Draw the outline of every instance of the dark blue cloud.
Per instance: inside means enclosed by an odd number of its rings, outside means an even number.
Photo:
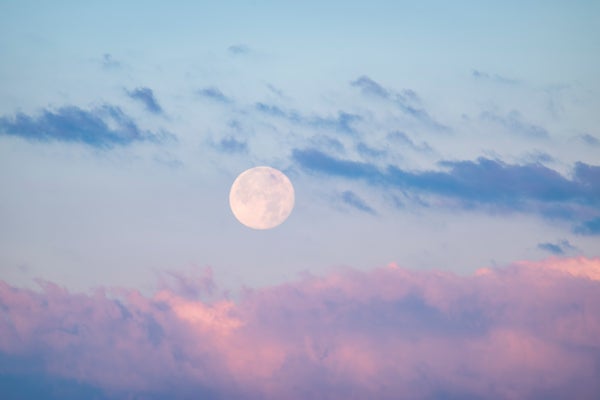
[[[81,383],[76,380],[61,379],[61,378],[47,374],[39,373],[7,373],[3,371],[0,374],[0,390],[2,394],[2,398],[8,400],[15,400],[20,399],[27,400],[31,399],[48,400],[77,400],[81,399],[98,400],[108,400],[109,398],[103,391],[89,384]],[[0,357],[5,358],[1,354]]]
[[[359,115],[341,111],[334,117],[312,116],[305,116],[294,110],[285,110],[275,105],[258,102],[254,105],[257,110],[270,116],[285,119],[292,123],[313,127],[313,128],[334,130],[340,132],[352,134],[356,132],[352,125],[363,118]]]
[[[444,131],[448,130],[448,127],[438,122],[425,110],[420,106],[420,100],[417,94],[413,90],[405,89],[400,92],[393,91],[385,88],[374,80],[367,76],[363,75],[350,83],[351,86],[359,88],[363,94],[378,97],[392,102],[402,111],[429,127],[437,130]]]
[[[564,251],[559,245],[550,243],[539,243],[537,247],[541,249],[549,252],[556,255],[560,255],[564,254]]]
[[[404,191],[426,193],[456,199],[466,207],[478,205],[491,205],[510,210],[536,211],[547,216],[570,218],[577,218],[572,208],[582,208],[590,212],[596,213],[600,211],[600,167],[577,162],[571,180],[553,170],[540,164],[512,165],[496,160],[480,158],[475,161],[447,161],[438,163],[444,170],[434,171],[407,171],[392,165],[383,170],[372,164],[335,158],[316,149],[295,149],[292,153],[293,160],[306,170],[324,174],[344,177],[350,179],[360,179],[386,188],[399,189]],[[580,228],[580,233],[588,233],[600,232],[600,218],[589,222]]]
[[[109,105],[105,105],[88,111],[75,106],[65,106],[54,111],[47,109],[42,111],[41,115],[35,116],[19,113],[11,117],[4,116],[0,118],[0,134],[17,136],[36,141],[58,141],[83,143],[98,148],[108,148],[118,145],[126,145],[138,141],[150,140],[155,141],[165,136],[165,134],[157,134],[147,131],[142,131],[133,120],[118,107]]]
[[[369,206],[366,202],[353,192],[348,190],[341,193],[341,199],[343,203],[352,207],[356,209],[373,215],[376,214],[375,210]]]
[[[567,240],[563,240],[556,243],[545,242],[547,243],[539,243],[537,247],[542,250],[547,251],[555,255],[562,255],[569,251],[577,249]]]
[[[156,99],[153,92],[150,88],[146,87],[139,87],[131,91],[127,91],[128,96],[133,99],[142,103],[149,112],[156,114],[160,114],[164,111]]]
[[[198,94],[202,96],[218,102],[225,103],[231,103],[234,101],[227,96],[216,87],[207,87],[197,91]]]
[[[380,180],[383,176],[375,166],[370,164],[354,161],[342,160],[334,158],[316,149],[294,149],[292,153],[292,158],[304,168],[310,170],[317,172],[321,172],[330,175],[340,176],[352,179],[366,179],[370,181]]]
[[[600,216],[583,222],[579,225],[574,228],[574,232],[578,234],[585,235],[600,235]]]
[[[513,110],[505,115],[500,115],[493,112],[485,112],[481,114],[481,118],[495,123],[500,125],[509,131],[513,133],[537,139],[545,139],[549,137],[548,131],[544,128],[538,125],[532,124],[524,121],[521,115],[518,111]]]

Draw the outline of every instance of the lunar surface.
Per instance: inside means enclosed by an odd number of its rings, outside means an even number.
[[[244,171],[235,180],[231,188],[229,198],[231,210],[239,222],[251,228],[261,230],[274,228],[286,220],[294,207],[295,197],[294,188],[288,177],[279,170],[266,166],[259,166]]]

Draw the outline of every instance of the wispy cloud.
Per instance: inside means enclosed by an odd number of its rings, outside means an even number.
[[[248,54],[250,51],[250,47],[244,44],[235,44],[230,46],[227,49],[230,54],[237,55],[241,55]]]
[[[585,235],[600,235],[600,217],[596,217],[589,220],[583,222],[574,228],[574,232],[578,234]]]
[[[255,105],[256,110],[273,117],[281,118],[295,124],[299,124],[316,128],[323,129],[334,130],[340,132],[352,134],[356,132],[353,124],[363,119],[359,114],[348,113],[340,110],[335,117],[315,115],[310,116],[302,114],[294,110],[285,110],[276,105],[257,102]]]
[[[226,136],[228,137],[221,138],[218,142],[214,144],[214,147],[220,151],[226,153],[246,153],[248,150],[248,145],[246,141],[239,140],[232,136]]]
[[[538,248],[542,250],[547,251],[555,255],[562,255],[568,252],[577,249],[567,240],[561,240],[561,241],[554,243],[547,242],[538,244]]]
[[[347,191],[342,192],[340,196],[343,203],[353,208],[366,213],[374,215],[376,214],[375,210],[371,207],[360,197],[352,191],[347,190]]]
[[[564,177],[556,171],[540,164],[513,165],[496,160],[480,158],[475,161],[445,161],[438,164],[444,169],[437,171],[407,171],[392,165],[383,170],[372,164],[358,161],[339,159],[315,149],[294,149],[292,153],[293,160],[306,170],[353,179],[360,179],[383,188],[408,190],[456,199],[468,207],[479,204],[496,206],[504,209],[525,211],[530,210],[544,214],[554,206],[565,212],[565,217],[578,218],[568,211],[572,207],[581,207],[586,210],[585,214],[600,212],[600,167],[576,162],[571,179]],[[593,221],[582,227],[582,232],[596,233],[596,225]]]
[[[400,131],[395,131],[387,134],[387,139],[391,141],[408,147],[416,151],[423,152],[430,152],[433,150],[428,143],[424,142],[417,144],[405,133]]]
[[[577,137],[577,138],[587,145],[592,146],[600,146],[600,140],[596,137],[589,134],[583,134]]]
[[[132,99],[141,102],[145,107],[148,111],[154,114],[162,114],[163,110],[162,108],[156,99],[153,92],[151,88],[145,87],[139,87],[131,91],[127,91],[128,96]]]
[[[118,145],[127,145],[137,141],[143,141],[147,140],[156,141],[169,135],[141,130],[132,118],[123,112],[118,106],[106,105],[89,110],[83,109],[76,106],[66,106],[56,110],[46,109],[39,115],[35,116],[19,113],[13,116],[0,116],[0,134],[17,136],[34,141],[58,141],[83,143],[98,148],[108,148]]]
[[[387,151],[383,149],[378,149],[370,146],[363,142],[358,142],[356,145],[356,149],[359,155],[365,158],[369,158],[376,159],[385,156],[387,153]]]
[[[480,80],[484,80],[502,84],[515,85],[519,83],[519,81],[515,79],[508,78],[501,75],[495,74],[491,74],[483,71],[477,70],[472,70],[471,74],[473,78]]]
[[[213,86],[214,87],[206,87],[197,91],[197,94],[201,96],[218,102],[228,104],[234,102],[231,98],[225,95],[222,91],[217,88]]]
[[[430,116],[428,112],[420,106],[420,100],[417,94],[413,90],[405,89],[399,92],[387,89],[367,76],[363,75],[350,83],[351,86],[359,88],[363,94],[376,97],[387,100],[394,103],[403,112],[419,121],[423,124],[431,128],[442,131],[448,130],[448,127],[440,123]]]
[[[505,115],[501,115],[494,112],[486,111],[481,114],[481,118],[484,120],[490,121],[502,126],[511,133],[537,139],[545,139],[550,136],[547,130],[541,126],[524,121],[524,119],[518,111],[513,110]]]
[[[107,70],[117,69],[121,68],[122,64],[114,58],[111,54],[107,53],[104,53],[100,61],[102,67]]]
[[[212,290],[209,276],[187,282],[181,293],[176,286],[164,286],[151,297],[126,289],[97,290],[93,294],[73,293],[51,283],[41,282],[40,291],[22,289],[0,282],[0,360],[3,388],[10,388],[15,399],[34,389],[51,399],[66,398],[56,394],[57,387],[94,398],[205,399],[229,398],[294,399],[319,398],[397,398],[399,393],[410,399],[455,398],[503,399],[508,398],[564,398],[593,399],[598,394],[600,342],[596,327],[600,325],[600,259],[572,258],[519,263],[506,268],[484,269],[469,277],[440,271],[417,271],[391,266],[366,272],[346,270],[271,287],[246,291],[237,304],[215,294],[205,301],[198,300],[197,291]],[[31,377],[33,387],[20,385]]]

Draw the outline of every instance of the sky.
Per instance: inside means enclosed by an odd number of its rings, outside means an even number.
[[[597,398],[600,392],[600,82],[600,5],[597,1],[413,2],[398,1],[100,2],[0,0],[0,390],[8,399],[337,398],[492,399]],[[295,208],[287,221],[272,230],[257,231],[238,223],[228,206],[229,187],[243,170],[262,165],[281,169],[295,186]]]

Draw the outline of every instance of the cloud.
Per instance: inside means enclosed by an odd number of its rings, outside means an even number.
[[[375,210],[369,206],[366,202],[353,192],[348,190],[341,193],[341,199],[343,203],[351,207],[363,212],[374,215],[376,214]]]
[[[229,46],[227,50],[230,54],[237,55],[244,55],[249,53],[250,52],[250,48],[246,45],[242,44],[236,44]]]
[[[583,222],[579,225],[574,228],[574,232],[578,234],[585,235],[600,235],[600,217],[597,217]]]
[[[469,208],[475,205],[489,205],[507,210],[534,211],[551,217],[576,218],[579,212],[583,215],[600,212],[600,166],[589,165],[579,162],[575,164],[572,178],[568,179],[554,170],[540,164],[526,164],[522,165],[508,164],[498,160],[480,158],[475,161],[446,161],[438,163],[443,170],[407,171],[392,165],[383,170],[373,164],[336,158],[315,149],[293,149],[292,159],[304,169],[322,174],[362,180],[385,189],[397,189],[429,194],[458,200],[463,207]],[[581,232],[595,233],[598,229],[593,221],[581,228]]]
[[[551,243],[547,242],[538,244],[538,248],[549,252],[555,255],[562,255],[569,251],[577,249],[567,240],[563,240],[556,243]]]
[[[234,136],[229,136],[221,139],[216,143],[214,145],[217,149],[223,152],[228,153],[245,153],[248,151],[248,147],[247,142],[238,140]]]
[[[378,83],[367,76],[364,75],[351,82],[351,86],[359,88],[363,94],[387,100],[393,103],[406,114],[419,121],[423,124],[431,128],[441,131],[448,131],[448,127],[438,122],[425,110],[420,106],[420,100],[417,94],[413,90],[405,89],[400,92],[393,91],[385,88]]]
[[[76,106],[65,106],[56,110],[46,109],[39,116],[31,116],[20,112],[11,117],[4,116],[0,117],[0,134],[18,136],[29,140],[42,142],[51,141],[76,142],[99,148],[110,148],[116,145],[126,145],[140,141],[155,141],[170,135],[141,130],[132,118],[123,112],[119,107],[106,104],[90,110],[83,109]]]
[[[352,134],[356,132],[353,126],[354,123],[362,120],[361,115],[339,111],[335,117],[326,117],[317,115],[309,116],[304,115],[294,110],[285,110],[275,105],[258,102],[255,105],[256,110],[273,117],[281,118],[295,124],[308,126],[313,128],[333,130],[339,132]]]
[[[416,151],[423,152],[431,152],[432,148],[425,142],[420,143],[422,144],[417,144],[412,141],[406,133],[399,131],[395,131],[387,134],[387,139],[408,147]]]
[[[505,268],[483,269],[468,277],[440,271],[415,271],[394,265],[365,272],[347,269],[319,277],[307,277],[299,281],[258,289],[248,289],[236,304],[222,297],[203,302],[164,288],[149,297],[126,289],[98,290],[89,294],[71,293],[53,284],[40,281],[40,291],[16,288],[0,281],[0,377],[19,399],[32,390],[27,381],[50,387],[80,385],[74,389],[105,399],[130,398],[205,398],[294,399],[317,398],[397,398],[398,394],[414,399],[451,398],[503,399],[510,398],[564,398],[595,399],[600,390],[600,335],[600,259],[550,259],[540,262],[522,262]],[[201,280],[199,291],[207,284]]]
[[[374,159],[379,158],[386,155],[387,153],[385,150],[381,149],[377,149],[370,146],[363,142],[359,142],[356,146],[356,151],[357,149],[358,154],[365,158],[372,158]]]
[[[500,115],[493,112],[484,112],[481,114],[481,118],[495,123],[502,126],[507,130],[512,133],[536,139],[544,139],[549,138],[549,134],[547,130],[541,126],[529,123],[524,121],[521,115],[518,111],[513,110],[505,115]]]
[[[472,70],[472,77],[479,80],[484,80],[502,84],[515,85],[519,83],[519,81],[515,79],[507,78],[503,76],[496,74],[489,74],[489,73],[477,70]]]
[[[154,114],[162,114],[163,110],[162,108],[156,99],[153,92],[150,88],[144,87],[139,87],[131,91],[127,91],[128,96],[133,99],[142,103],[148,111]]]
[[[218,88],[214,87],[207,87],[196,91],[199,95],[215,101],[227,104],[233,102],[233,100],[221,92]]]
[[[108,53],[104,53],[101,60],[102,69],[103,68],[107,70],[117,69],[121,68],[122,64],[118,61],[114,59],[112,55]]]
[[[600,146],[600,140],[594,136],[593,136],[589,134],[583,134],[577,137],[577,138],[587,145],[592,146]]]
[[[376,167],[377,166],[366,163],[348,160],[338,159],[330,156],[318,150],[309,148],[310,149],[294,149],[292,153],[292,158],[303,168],[317,172],[321,172],[328,175],[332,175],[355,179],[366,179],[371,182],[380,181],[385,177]]]

